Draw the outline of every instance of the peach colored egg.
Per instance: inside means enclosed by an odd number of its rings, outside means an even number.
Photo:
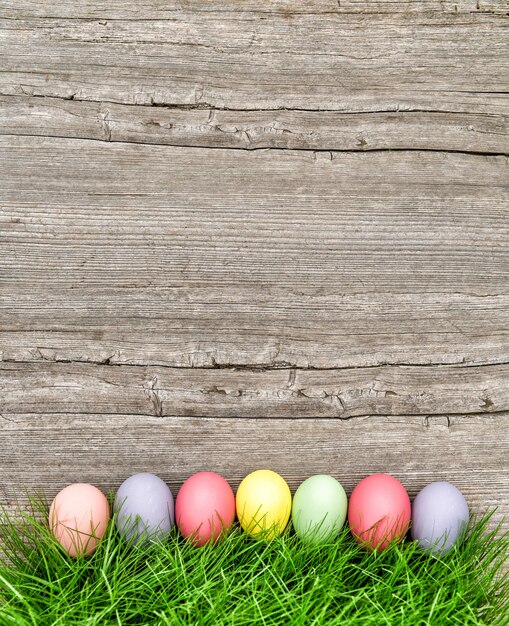
[[[92,554],[106,531],[110,515],[109,504],[104,494],[91,484],[77,483],[66,487],[58,493],[51,505],[49,515],[49,524],[52,532],[59,543],[71,557],[84,556]]]
[[[216,541],[222,533],[227,532],[233,523],[235,516],[235,498],[229,483],[221,476],[213,472],[199,472],[186,480],[179,491],[176,500],[176,519],[181,534],[197,546],[202,546],[210,541]]]

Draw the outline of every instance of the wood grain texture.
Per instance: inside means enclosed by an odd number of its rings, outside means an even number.
[[[392,473],[402,480],[411,495],[430,481],[443,479],[451,481],[463,490],[474,513],[479,514],[488,508],[499,506],[497,521],[501,519],[509,498],[509,483],[505,472],[509,439],[509,414],[479,417],[435,417],[429,420],[419,417],[400,418],[375,416],[350,420],[308,419],[244,419],[240,420],[195,418],[164,418],[118,415],[40,415],[6,414],[0,422],[2,442],[0,458],[3,479],[0,488],[0,501],[13,508],[26,502],[21,485],[51,497],[66,484],[76,481],[89,481],[106,490],[117,487],[130,473],[151,470],[167,480],[174,493],[190,474],[204,469],[217,471],[228,477],[234,488],[248,472],[261,467],[270,467],[279,472],[289,481],[292,491],[305,477],[315,473],[333,473],[351,491],[355,483],[367,474],[380,471]]]
[[[1,341],[4,360],[63,360],[182,366],[286,366],[327,368],[390,364],[505,363],[509,362],[509,223],[507,219],[509,172],[506,158],[430,152],[315,153],[304,151],[243,151],[176,148],[40,138],[4,137],[0,139],[6,165],[2,192],[3,222]]]
[[[271,14],[263,20],[259,14],[181,11],[174,19],[121,21],[36,18],[3,20],[0,26],[4,52],[0,75],[0,93],[7,95],[33,95],[130,104],[184,106],[226,109],[295,109],[370,112],[411,110],[459,112],[468,107],[468,113],[507,113],[509,82],[509,45],[507,37],[507,16],[464,14],[398,15],[292,15]],[[481,102],[481,110],[473,110],[471,99]]]
[[[198,369],[102,365],[78,363],[3,363],[0,369],[0,412],[4,414],[25,413],[42,414],[46,413],[141,414],[157,416],[252,417],[260,418],[337,417],[342,419],[370,415],[412,416],[421,415],[427,418],[439,415],[493,413],[509,412],[509,365],[484,367],[434,366],[391,366],[320,371],[289,369],[266,370],[246,369]]]
[[[507,0],[392,0],[388,2],[373,0],[266,0],[262,3],[254,0],[206,0],[144,0],[142,5],[133,1],[111,0],[106,5],[98,0],[61,0],[57,3],[39,2],[35,3],[28,0],[0,0],[0,16],[17,19],[25,17],[57,17],[87,19],[172,19],[180,15],[184,11],[201,14],[206,13],[252,13],[257,17],[262,17],[266,14],[283,14],[290,18],[294,15],[321,14],[384,14],[401,13],[405,14],[422,13],[492,13],[508,14]]]
[[[229,111],[199,108],[191,109],[121,105],[112,103],[88,102],[46,97],[14,96],[0,96],[0,134],[92,139],[110,142],[128,142],[180,146],[213,147],[253,150],[263,148],[343,151],[398,150],[402,149],[423,150],[440,150],[500,154],[509,154],[509,114],[452,112],[417,112],[343,113],[331,111]]]
[[[235,486],[252,468],[273,467],[295,486],[312,473],[333,473],[350,489],[367,473],[386,470],[402,479],[412,495],[430,480],[450,480],[463,490],[475,513],[499,505],[497,520],[509,515],[509,7],[506,0],[427,0],[380,2],[369,0],[170,1],[66,0],[57,3],[0,0],[0,503],[12,510],[34,488],[51,497],[66,483],[85,479],[109,490],[135,471],[155,471],[176,489],[189,474],[205,468],[222,472]]]

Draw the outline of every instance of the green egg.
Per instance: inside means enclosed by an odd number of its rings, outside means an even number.
[[[315,475],[304,481],[299,487],[294,495],[292,513],[292,521],[296,534],[306,543],[318,544],[329,541],[338,535],[345,522],[347,511],[347,497],[344,489],[340,483],[332,477],[327,475]]]

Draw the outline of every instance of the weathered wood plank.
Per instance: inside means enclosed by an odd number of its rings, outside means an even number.
[[[498,519],[508,513],[509,491],[508,469],[509,415],[432,418],[426,421],[423,417],[391,418],[382,416],[347,420],[280,420],[240,419],[233,424],[231,419],[165,418],[134,416],[7,414],[0,421],[1,442],[0,461],[2,480],[0,487],[0,502],[13,510],[17,499],[24,505],[26,492],[39,491],[51,497],[66,484],[76,481],[89,481],[106,490],[117,487],[129,474],[140,471],[153,471],[167,480],[175,493],[187,476],[197,471],[206,469],[220,472],[236,487],[244,475],[257,468],[268,467],[280,472],[294,489],[301,480],[314,473],[331,473],[341,480],[349,493],[357,481],[367,474],[379,471],[392,473],[401,479],[412,495],[428,482],[442,479],[451,481],[463,490],[475,514],[481,514],[487,507],[500,506]]]
[[[244,304],[237,302],[231,289],[225,292],[220,303],[207,304],[200,287],[193,290],[204,298],[204,302],[185,305],[185,301],[174,304],[173,296],[167,292],[128,291],[113,298],[106,291],[86,291],[77,297],[70,291],[15,293],[15,289],[1,291],[3,303],[1,341],[4,361],[70,361],[122,364],[155,364],[179,367],[223,367],[234,366],[319,368],[358,367],[388,364],[459,364],[476,365],[508,363],[508,296],[487,299],[461,296],[407,297],[307,297],[287,295],[278,300],[257,290],[244,290]]]
[[[142,8],[138,2],[113,0],[105,4],[97,0],[59,0],[58,4],[36,3],[26,0],[1,0],[0,5],[0,16],[14,18],[31,17],[56,17],[90,19],[96,18],[105,19],[171,19],[188,11],[195,13],[253,13],[257,15],[281,13],[289,18],[296,14],[327,14],[372,13],[376,14],[437,12],[442,13],[459,13],[492,12],[508,14],[507,0],[396,0],[388,2],[376,0],[291,0],[266,0],[262,3],[251,0],[206,0],[144,0]]]
[[[50,413],[139,414],[161,416],[248,417],[298,418],[303,417],[339,417],[343,419],[365,415],[419,415],[468,414],[509,412],[509,365],[482,367],[433,366],[414,367],[394,366],[320,371],[288,369],[271,370],[195,369],[103,365],[76,363],[2,363],[0,369],[0,413]]]
[[[392,364],[467,363],[507,363],[509,351],[509,171],[506,158],[430,152],[317,153],[293,151],[243,151],[178,148],[40,138],[2,137],[3,171],[0,342],[4,360],[66,360],[189,366],[239,365],[316,367],[321,368]]]
[[[0,96],[0,134],[79,138],[118,142],[130,142],[182,146],[211,147],[246,149],[273,148],[341,151],[346,150],[364,151],[388,149],[405,149],[442,150],[489,153],[509,153],[509,114],[426,112],[346,113],[327,111],[227,111],[208,109],[182,109],[125,105],[65,100],[58,98],[19,96]]]
[[[469,113],[493,112],[502,99],[507,114],[509,74],[509,44],[507,36],[508,16],[459,14],[407,15],[295,15],[290,19],[278,13],[261,19],[259,14],[200,12],[188,11],[171,20],[125,21],[49,19],[3,20],[0,30],[4,52],[0,72],[0,93],[8,95],[36,95],[131,104],[149,104],[238,109],[299,109],[376,112],[411,110],[460,112],[471,95],[482,101],[483,110],[468,109]]]
[[[277,299],[254,288],[243,290],[243,303],[238,303],[232,290],[225,290],[219,302],[206,303],[207,292],[193,286],[196,297],[203,297],[203,302],[185,303],[189,288],[183,295],[184,300],[179,302],[166,290],[116,292],[113,297],[104,291],[85,290],[78,298],[71,290],[41,291],[19,294],[15,287],[1,291],[2,302],[0,341],[5,361],[69,361],[121,364],[153,364],[180,367],[225,367],[234,366],[321,368],[358,367],[392,364],[430,365],[435,364],[457,364],[478,365],[508,363],[508,297],[482,298],[446,295],[402,297],[396,295],[347,297],[294,296],[290,293]]]

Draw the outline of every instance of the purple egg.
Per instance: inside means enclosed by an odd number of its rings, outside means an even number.
[[[116,526],[120,534],[126,539],[135,543],[142,541],[158,541],[166,538],[174,525],[174,500],[171,492],[165,482],[155,475],[148,473],[140,473],[132,476],[123,482],[117,492],[114,505],[114,511],[116,515]]]
[[[423,550],[439,555],[443,555],[450,551],[457,541],[461,541],[468,525],[469,519],[469,509],[463,494],[449,482],[434,482],[423,488],[416,497],[412,506],[412,520],[411,535],[420,545]]]

